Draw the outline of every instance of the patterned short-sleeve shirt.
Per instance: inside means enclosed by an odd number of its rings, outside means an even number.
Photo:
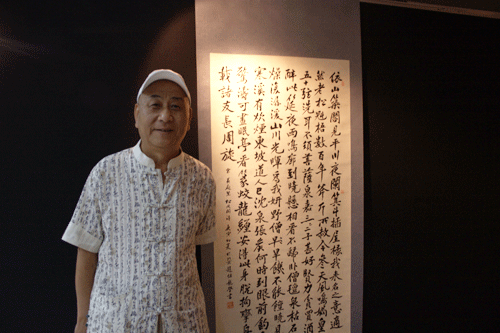
[[[163,332],[208,332],[204,298],[197,271],[195,245],[209,243],[215,241],[215,185],[210,169],[184,152],[170,161],[163,182],[160,169],[155,169],[154,161],[141,152],[140,141],[136,146],[106,157],[95,166],[88,178],[72,218],[63,236],[63,240],[94,253],[98,253],[98,264],[91,296],[87,332],[152,332],[157,333],[159,321]]]

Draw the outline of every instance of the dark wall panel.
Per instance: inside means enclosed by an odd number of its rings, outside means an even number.
[[[365,141],[365,240],[364,332],[491,332],[499,325],[498,258],[499,210],[498,206],[499,180],[499,136],[498,51],[500,28],[499,20],[367,4],[361,4]]]

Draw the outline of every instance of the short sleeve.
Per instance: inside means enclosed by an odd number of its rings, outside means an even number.
[[[215,212],[216,192],[215,182],[210,172],[208,172],[208,180],[202,192],[202,202],[204,202],[204,214],[200,222],[196,236],[196,245],[208,244],[214,242],[216,239],[215,216]]]
[[[102,188],[102,180],[101,176],[103,173],[98,164],[92,171],[87,179],[71,220],[62,237],[63,240],[71,244],[91,252],[97,253],[104,239],[101,215],[101,203],[99,199]]]

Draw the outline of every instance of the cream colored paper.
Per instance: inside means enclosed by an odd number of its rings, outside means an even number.
[[[215,244],[215,285],[217,333],[259,332],[350,332],[351,236],[350,80],[349,61],[345,60],[249,55],[210,54],[210,63],[212,166],[217,185],[217,240]]]

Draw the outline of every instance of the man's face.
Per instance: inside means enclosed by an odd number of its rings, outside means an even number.
[[[162,150],[174,151],[176,152],[180,149],[180,145],[188,130],[192,114],[188,99],[182,88],[172,81],[160,80],[154,82],[146,88],[140,96],[134,110],[135,126],[138,130],[141,138],[141,147],[144,153]]]

